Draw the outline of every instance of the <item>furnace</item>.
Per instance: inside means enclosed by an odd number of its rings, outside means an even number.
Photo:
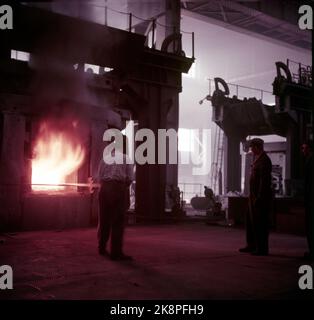
[[[95,225],[97,221],[97,193],[90,193],[88,178],[95,175],[105,146],[102,136],[107,128],[125,129],[126,121],[135,120],[139,128],[149,128],[156,136],[159,129],[178,129],[178,96],[181,91],[181,72],[187,72],[194,60],[177,53],[167,52],[168,47],[161,50],[146,47],[146,36],[121,30],[27,6],[14,4],[15,26],[9,33],[3,33],[0,60],[0,146],[1,150],[0,225],[3,230],[57,229]],[[163,219],[165,215],[165,190],[168,185],[177,185],[177,164],[167,164],[160,165],[144,164],[136,167],[135,214],[142,219]]]

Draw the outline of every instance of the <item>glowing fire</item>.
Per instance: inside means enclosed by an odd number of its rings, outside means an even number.
[[[75,172],[83,162],[85,154],[84,149],[81,144],[68,133],[66,131],[62,131],[49,127],[46,122],[40,126],[39,134],[34,147],[34,158],[32,161],[32,190],[63,190],[66,186],[57,186],[66,183],[67,177]]]

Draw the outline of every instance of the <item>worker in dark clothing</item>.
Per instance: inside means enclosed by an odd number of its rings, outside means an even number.
[[[313,154],[311,148],[310,142],[306,142],[301,145],[301,150],[304,156],[304,200],[306,224],[306,233],[308,244],[309,251],[304,254],[304,257],[312,261],[314,260],[314,220],[312,211],[313,209],[313,185],[312,181],[313,177]]]
[[[246,224],[246,230],[247,246],[238,250],[241,252],[249,252],[254,255],[265,256],[269,254],[268,239],[269,231],[270,213],[272,205],[271,173],[272,169],[272,164],[270,159],[264,150],[264,140],[257,138],[250,140],[250,147],[254,157],[250,178],[250,190]]]
[[[113,260],[132,260],[132,257],[124,254],[123,251],[123,240],[125,217],[125,213],[130,205],[129,194],[129,187],[133,179],[133,165],[129,164],[125,149],[125,143],[123,143],[124,147],[120,152],[118,145],[112,154],[105,155],[100,162],[98,172],[98,181],[100,182],[99,201],[98,237],[98,244],[99,254],[104,256],[108,255]],[[111,234],[111,247],[110,256],[106,249],[106,247]],[[114,156],[115,161],[111,162]]]

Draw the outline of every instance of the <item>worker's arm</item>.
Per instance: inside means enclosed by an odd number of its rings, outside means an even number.
[[[103,176],[104,170],[104,166],[105,164],[102,157],[98,167],[97,174],[93,176],[88,178],[88,182],[90,186],[89,187],[91,193],[93,193],[94,189],[96,188],[100,188],[101,184],[101,180]]]

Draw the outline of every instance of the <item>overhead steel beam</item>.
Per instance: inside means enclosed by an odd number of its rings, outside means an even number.
[[[288,31],[296,33],[301,37],[303,38],[305,33],[306,35],[307,33],[309,40],[311,37],[311,33],[309,32],[304,32],[303,30],[299,29],[297,25],[295,26],[284,20],[279,19],[268,15],[262,12],[249,7],[247,7],[236,2],[235,1],[221,0],[221,4],[230,9],[232,9],[243,13],[252,17],[257,18],[266,24],[269,23],[273,25],[280,24],[285,25],[285,29]]]
[[[204,2],[189,9],[189,10],[195,13],[217,21],[216,24],[221,25],[221,23],[226,28],[238,31],[244,33],[249,33],[255,36],[260,35],[266,36],[273,41],[278,41],[282,44],[290,45],[302,48],[304,50],[311,50],[312,37],[310,31],[300,30],[298,26],[286,21],[269,15],[259,10],[250,7],[243,4],[238,1],[222,0],[213,0]],[[238,13],[238,14],[243,16],[235,20],[228,16],[228,12]],[[221,12],[216,12],[221,14],[222,18],[213,16],[212,14],[212,10],[219,10],[220,7]],[[258,25],[264,26],[268,30],[259,30]],[[256,30],[254,32],[254,24],[257,24]],[[210,12],[203,12],[207,8]],[[278,39],[281,33],[282,35],[282,39]],[[225,24],[227,23],[231,24],[228,26]]]
[[[226,29],[232,30],[238,32],[242,34],[245,34],[256,38],[283,46],[297,51],[304,52],[305,50],[311,52],[311,49],[302,48],[302,47],[291,44],[259,33],[254,32],[248,29],[242,28],[238,26],[233,25],[217,19],[193,12],[189,10],[181,9],[181,14],[184,16],[189,17],[205,22],[212,24],[217,25]]]
[[[229,22],[228,21],[226,14],[224,10],[224,8],[220,2],[219,4],[223,18],[225,22]]]

